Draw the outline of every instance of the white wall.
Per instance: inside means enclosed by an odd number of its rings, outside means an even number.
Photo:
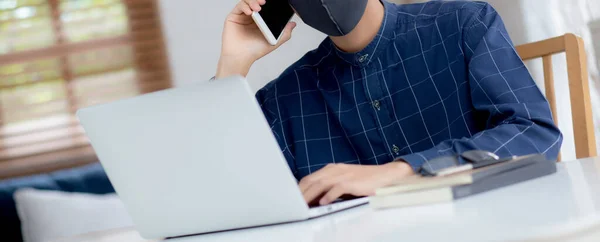
[[[204,1],[200,0],[160,0],[160,4],[164,31],[175,85],[181,85],[192,82],[209,80],[215,73],[220,51],[222,27],[226,16],[238,1],[231,0]],[[253,67],[248,76],[249,81],[253,89],[257,90],[276,77],[288,66],[301,57],[308,51],[316,48],[325,36],[302,23],[300,19],[295,19],[299,24],[294,32],[292,40],[272,54],[257,62]]]
[[[599,70],[599,76],[600,74],[600,15],[597,19],[589,24],[592,36],[591,40],[592,39],[594,51],[596,54],[596,59],[597,67]],[[598,81],[600,81],[600,77],[598,77]],[[600,2],[599,5],[600,7]]]
[[[586,43],[589,64],[590,80],[597,79],[599,73],[594,56],[593,40],[587,23],[594,19],[600,18],[600,3],[590,0],[572,0],[568,1],[560,0],[488,0],[502,15],[508,30],[515,43],[520,44],[542,40],[569,33],[574,33],[583,37]],[[575,151],[569,93],[569,88],[565,55],[561,54],[553,57],[554,70],[557,94],[558,118],[559,126],[565,136],[564,143],[562,149],[563,160],[575,159]],[[594,114],[597,136],[600,135],[600,113],[597,108],[600,107],[600,101],[596,87],[597,83],[592,81],[590,85],[592,102],[594,107]],[[527,64],[542,90],[544,90],[542,61],[538,60]],[[600,146],[600,139],[596,139],[599,148]]]

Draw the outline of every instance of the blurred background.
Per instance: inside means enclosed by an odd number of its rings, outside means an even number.
[[[0,0],[0,174],[10,175],[37,172],[93,162],[95,158],[82,131],[73,115],[78,108],[171,87],[171,80],[157,3],[153,0]]]
[[[219,54],[222,22],[238,0],[199,1],[195,0],[0,0],[0,179],[49,171],[91,163],[97,160],[74,116],[76,110],[83,107],[195,82],[206,81],[214,75]],[[516,45],[554,37],[570,32],[583,36],[586,40],[596,117],[596,128],[600,128],[599,70],[600,56],[600,0],[490,0],[503,17]],[[279,75],[284,69],[320,43],[325,36],[301,23],[290,42],[274,53],[260,60],[253,68],[248,77],[252,87],[256,90]],[[565,56],[555,56],[555,65],[560,118],[559,123],[565,134],[563,160],[575,159],[572,133]],[[542,63],[530,62],[528,66],[543,89]],[[398,3],[418,2],[397,0]]]

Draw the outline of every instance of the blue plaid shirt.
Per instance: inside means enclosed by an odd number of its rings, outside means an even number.
[[[502,157],[543,152],[550,159],[556,159],[562,140],[562,135],[554,124],[548,102],[538,88],[518,55],[499,15],[489,4],[478,2],[451,1],[447,2],[435,1],[422,4],[398,5],[385,2],[385,16],[377,37],[363,50],[357,53],[346,53],[337,49],[329,38],[290,67],[278,78],[257,92],[257,98],[276,138],[296,178],[300,179],[331,163],[374,165],[383,164],[399,159],[406,161],[417,171],[436,157],[456,154],[475,149],[492,151]]]

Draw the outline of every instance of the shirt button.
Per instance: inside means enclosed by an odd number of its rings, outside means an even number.
[[[364,55],[360,57],[359,57],[358,61],[361,63],[365,62],[367,59],[369,55],[370,54],[366,54]]]
[[[372,104],[375,109],[379,111],[381,110],[381,106],[380,101],[376,100],[372,102]]]
[[[399,155],[400,149],[397,145],[394,144],[392,147],[392,151],[393,151],[395,155]]]

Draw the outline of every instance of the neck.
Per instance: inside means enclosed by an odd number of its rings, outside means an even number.
[[[350,53],[358,52],[364,49],[367,45],[374,40],[383,22],[385,11],[383,4],[378,0],[369,0],[364,14],[356,27],[347,35],[338,37],[330,36],[331,39],[337,47],[343,51]]]

